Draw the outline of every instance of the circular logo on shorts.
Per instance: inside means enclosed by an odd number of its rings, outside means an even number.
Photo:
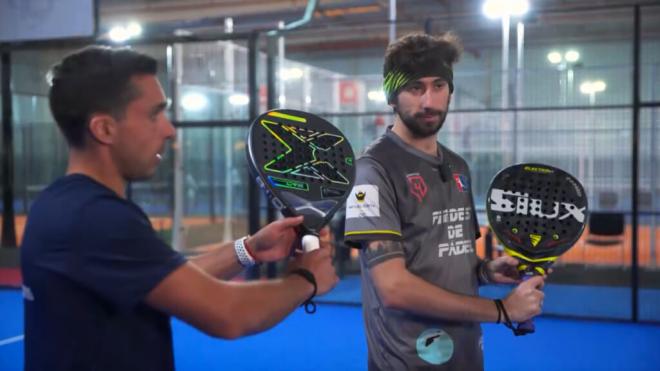
[[[444,331],[440,329],[427,329],[417,338],[416,345],[418,356],[425,361],[431,364],[440,365],[450,360],[453,354],[454,348],[454,343],[451,337]]]

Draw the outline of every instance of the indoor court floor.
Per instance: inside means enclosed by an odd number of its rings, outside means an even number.
[[[258,371],[357,371],[366,370],[366,349],[360,307],[353,305],[322,304],[315,315],[308,315],[300,308],[282,323],[267,332],[238,340],[228,341],[213,339],[177,320],[173,320],[175,359],[177,371],[251,370]],[[571,370],[618,370],[657,371],[660,367],[660,325],[634,324],[626,322],[579,320],[542,317],[536,320],[537,333],[523,337],[515,337],[502,325],[484,324],[485,370],[534,370],[538,371]],[[22,306],[20,291],[15,289],[0,290],[0,307],[3,311],[3,321],[0,325],[0,371],[15,371],[23,369]]]

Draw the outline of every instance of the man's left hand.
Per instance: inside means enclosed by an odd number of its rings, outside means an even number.
[[[250,254],[254,257],[257,262],[275,262],[289,256],[294,244],[298,238],[298,233],[296,228],[303,222],[303,216],[289,218],[285,218],[272,222],[261,229],[255,234],[247,239],[246,241]]]
[[[518,260],[516,258],[506,255],[504,255],[488,262],[486,266],[486,271],[489,281],[493,283],[514,283],[519,282],[520,278],[517,268],[518,264]]]

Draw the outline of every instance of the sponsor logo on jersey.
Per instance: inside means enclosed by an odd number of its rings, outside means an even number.
[[[427,193],[428,188],[422,176],[419,173],[407,174],[407,180],[410,192],[418,201],[420,204]]]
[[[452,174],[459,192],[464,192],[469,191],[470,187],[469,179],[466,175],[457,173]]]
[[[362,184],[360,185],[354,186],[350,196],[348,197],[346,205],[346,218],[380,217],[379,196],[379,190],[377,185]]]

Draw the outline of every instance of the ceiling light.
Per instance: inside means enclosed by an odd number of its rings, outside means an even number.
[[[529,4],[527,0],[487,0],[482,7],[482,11],[487,18],[496,19],[506,16],[521,16],[527,13],[529,9]]]
[[[302,69],[298,68],[289,68],[287,69],[282,69],[281,72],[281,78],[284,80],[298,79],[302,78],[302,77],[304,73]]]
[[[570,50],[565,53],[564,58],[567,62],[569,62],[573,63],[579,60],[580,56],[579,52],[578,52],[574,50]]]
[[[385,93],[381,90],[372,90],[367,93],[367,96],[370,101],[377,102],[385,102],[386,98]]]
[[[233,94],[229,96],[228,100],[231,105],[236,106],[244,106],[250,103],[250,98],[245,94]]]
[[[562,59],[562,55],[558,52],[554,51],[551,52],[547,54],[547,59],[553,64],[557,64],[561,63]]]
[[[181,104],[184,109],[188,111],[195,112],[200,111],[206,108],[208,104],[208,99],[205,95],[198,92],[191,92],[187,93],[182,97]]]

